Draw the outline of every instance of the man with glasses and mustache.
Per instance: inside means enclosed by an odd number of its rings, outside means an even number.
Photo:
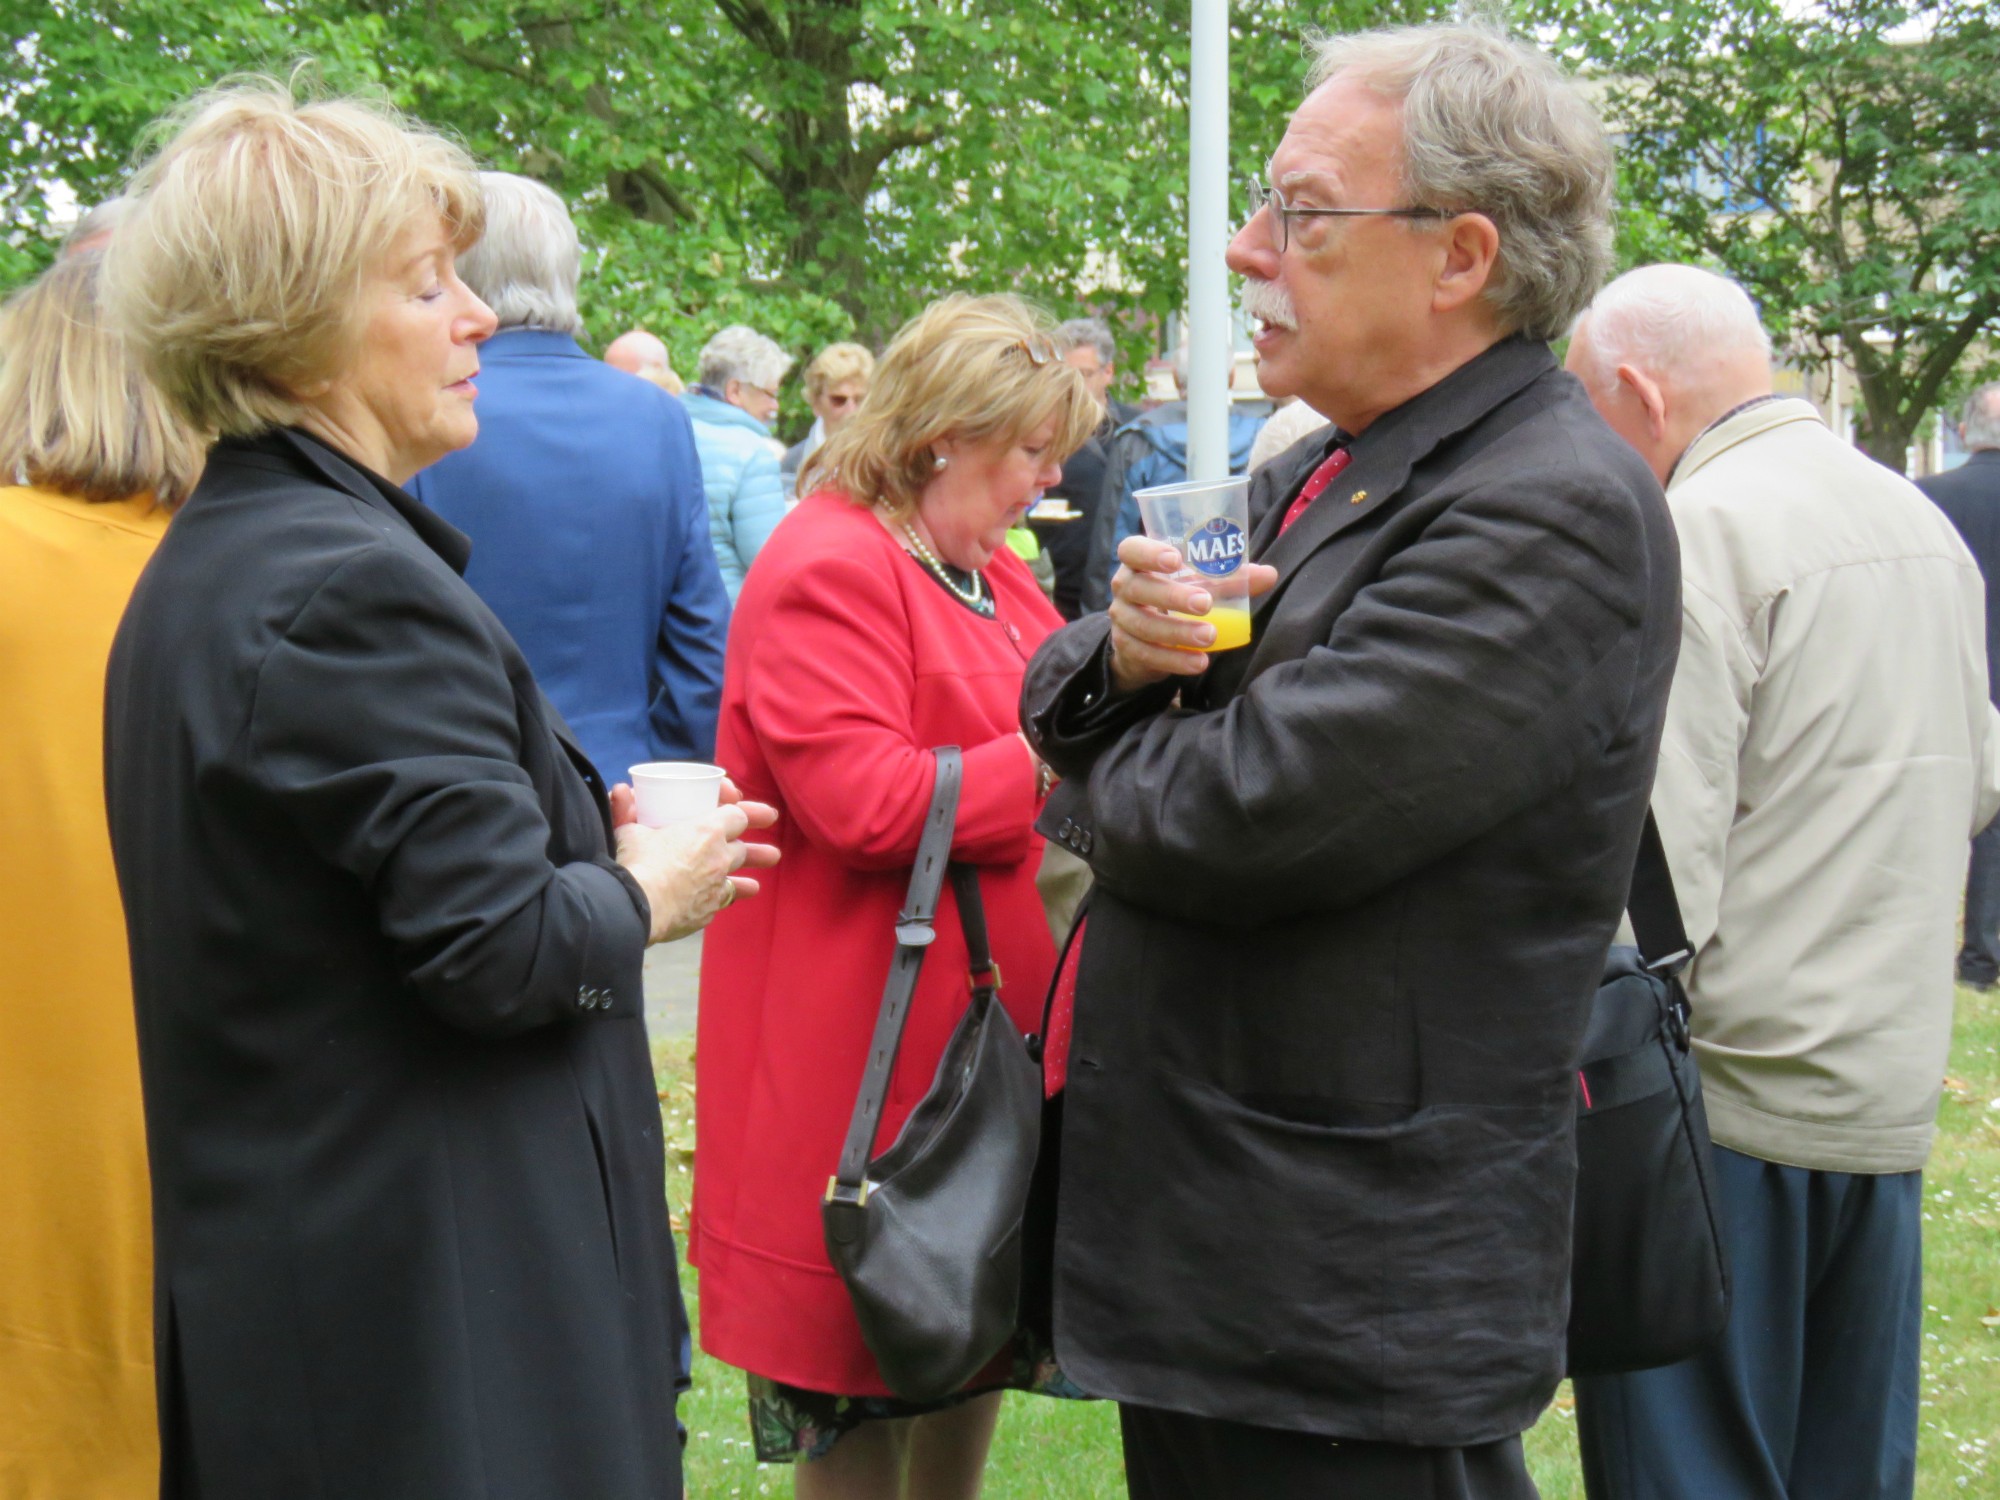
[[[1611,151],[1595,114],[1544,55],[1485,28],[1435,25],[1322,39],[1309,93],[1257,182],[1228,261],[1248,281],[1262,385],[1330,417],[1251,480],[1254,635],[1250,646],[1209,656],[1208,593],[1178,576],[1181,549],[1138,536],[1124,542],[1109,613],[1071,624],[1036,653],[1022,698],[1028,736],[1062,780],[1040,827],[1093,865],[1098,887],[1060,982],[1074,987],[1054,1250],[1054,1339],[1065,1372],[1120,1406],[1133,1497],[1469,1497],[1515,1500],[1535,1494],[1519,1445],[1562,1375],[1574,1172],[1574,1057],[1634,868],[1678,641],[1679,575],[1672,523],[1656,479],[1601,421],[1547,346],[1589,301],[1610,262]]]

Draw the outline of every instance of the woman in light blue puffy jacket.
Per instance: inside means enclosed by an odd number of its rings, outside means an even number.
[[[696,384],[682,400],[692,422],[709,511],[711,539],[732,605],[750,564],[786,511],[780,467],[783,450],[767,426],[778,410],[777,390],[793,360],[772,340],[741,324],[722,328],[699,352]]]

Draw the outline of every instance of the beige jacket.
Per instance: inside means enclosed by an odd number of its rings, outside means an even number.
[[[1955,529],[1915,487],[1833,436],[1806,402],[1784,399],[1741,412],[1702,435],[1685,454],[1667,492],[1683,552],[1684,632],[1653,799],[1696,958],[1686,975],[1709,1115],[1716,1142],[1765,1160],[1821,1170],[1880,1173],[1920,1169],[1927,1158],[1951,1034],[1955,927],[1971,836],[2000,808],[2000,724],[1987,700],[1982,577]]]

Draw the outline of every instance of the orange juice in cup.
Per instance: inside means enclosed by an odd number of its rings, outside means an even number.
[[[1143,489],[1135,492],[1147,537],[1174,545],[1184,563],[1175,580],[1197,585],[1210,594],[1211,604],[1206,616],[1182,615],[1178,617],[1207,621],[1216,630],[1216,641],[1201,649],[1213,653],[1249,645],[1252,635],[1247,576],[1249,478],[1240,476],[1214,481],[1192,481]]]

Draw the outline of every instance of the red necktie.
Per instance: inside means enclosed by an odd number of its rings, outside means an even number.
[[[1343,446],[1338,448],[1315,469],[1285,514],[1280,530],[1280,534],[1297,521],[1311,503],[1325,491],[1347,466],[1351,459],[1351,452]]]

